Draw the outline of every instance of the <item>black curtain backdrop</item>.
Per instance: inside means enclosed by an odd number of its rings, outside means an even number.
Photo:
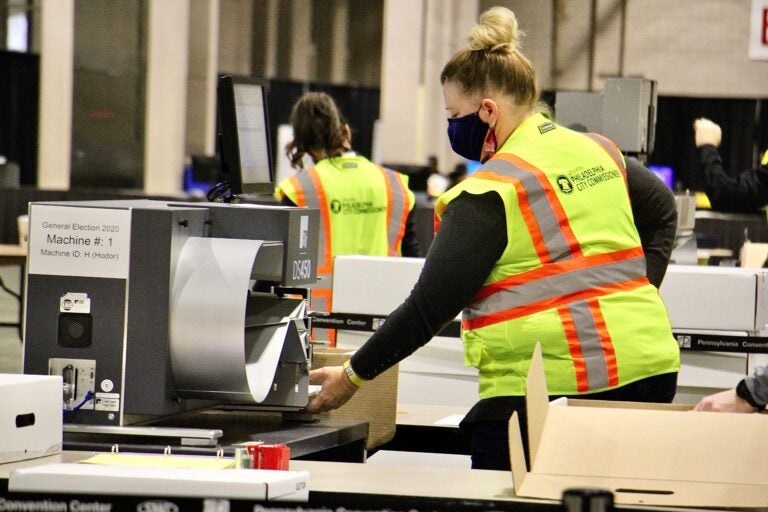
[[[37,139],[39,103],[39,56],[35,54],[4,51],[0,51],[0,155],[20,165],[20,184],[25,185],[32,185],[36,184],[37,168]]]
[[[308,82],[299,82],[275,80],[269,80],[267,92],[268,113],[273,153],[273,159],[285,150],[276,146],[278,125],[289,124],[291,111],[294,104],[304,92],[314,91],[327,93],[334,99],[342,115],[348,120],[352,133],[352,143],[354,150],[370,159],[373,145],[373,126],[379,115],[379,107],[380,95],[378,88],[355,86],[347,86]]]
[[[700,117],[706,117],[720,125],[723,131],[723,139],[719,150],[726,168],[736,170],[753,169],[757,164],[758,155],[768,147],[768,113],[764,107],[764,101],[755,99],[712,99],[677,97],[658,97],[658,106],[654,149],[647,160],[650,165],[668,165],[674,169],[678,187],[694,191],[703,189],[704,180],[700,167],[694,141],[693,122]]]

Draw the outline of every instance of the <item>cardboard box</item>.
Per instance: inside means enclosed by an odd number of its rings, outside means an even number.
[[[695,412],[688,406],[610,402],[592,403],[588,400],[571,400],[565,405],[549,403],[540,347],[537,347],[527,380],[527,403],[531,469],[526,468],[521,436],[516,413],[509,424],[510,454],[516,496],[559,500],[565,489],[576,487],[596,487],[613,491],[615,503],[669,506],[747,508],[768,506],[768,415],[727,413]]]
[[[61,452],[63,436],[62,417],[63,405],[62,392],[62,378],[58,376],[26,375],[16,374],[0,374],[0,409],[2,413],[0,425],[0,463],[4,463],[46,456]]]
[[[330,417],[337,418],[369,421],[369,429],[367,441],[368,450],[381,446],[394,438],[396,426],[396,412],[398,388],[398,366],[396,365],[371,381],[365,383],[345,405],[329,413]],[[312,368],[320,368],[326,366],[340,366],[350,357],[354,349],[339,347],[334,348],[315,348],[313,352]]]

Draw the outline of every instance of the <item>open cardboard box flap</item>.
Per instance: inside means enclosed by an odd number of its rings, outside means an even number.
[[[526,466],[517,414],[509,422],[510,455],[516,496],[559,500],[564,490],[576,487],[597,487],[613,491],[615,503],[693,507],[732,507],[747,508],[768,507],[768,415],[752,414],[693,412],[690,407],[670,404],[644,404],[624,402],[593,402],[586,400],[571,400],[563,405],[549,403],[541,349],[537,346],[529,372],[526,391],[531,469]]]

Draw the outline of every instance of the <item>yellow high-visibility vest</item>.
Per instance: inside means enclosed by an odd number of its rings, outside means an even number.
[[[525,395],[524,383],[536,342],[542,344],[549,394],[579,394],[609,390],[651,376],[679,370],[679,348],[673,336],[667,313],[656,288],[645,278],[645,260],[629,202],[623,156],[609,140],[595,134],[580,134],[552,122],[538,113],[520,124],[492,159],[470,177],[438,198],[435,209],[437,226],[448,204],[463,192],[480,194],[492,191],[498,193],[505,204],[508,245],[472,303],[462,313],[462,333],[466,363],[479,369],[480,398]]]
[[[407,218],[415,203],[415,197],[408,187],[408,179],[406,175],[383,168],[358,155],[348,153],[338,157],[324,159],[305,172],[300,172],[279,184],[274,196],[278,198],[287,197],[298,206],[318,207],[320,211],[321,223],[317,272],[320,281],[311,291],[311,308],[316,311],[331,311],[331,282],[334,256],[355,254],[378,256],[400,256]]]

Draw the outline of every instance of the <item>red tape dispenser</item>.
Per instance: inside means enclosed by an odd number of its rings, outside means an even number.
[[[284,444],[269,444],[258,442],[250,442],[245,444],[248,454],[253,458],[253,469],[285,470],[289,470],[290,448]]]

